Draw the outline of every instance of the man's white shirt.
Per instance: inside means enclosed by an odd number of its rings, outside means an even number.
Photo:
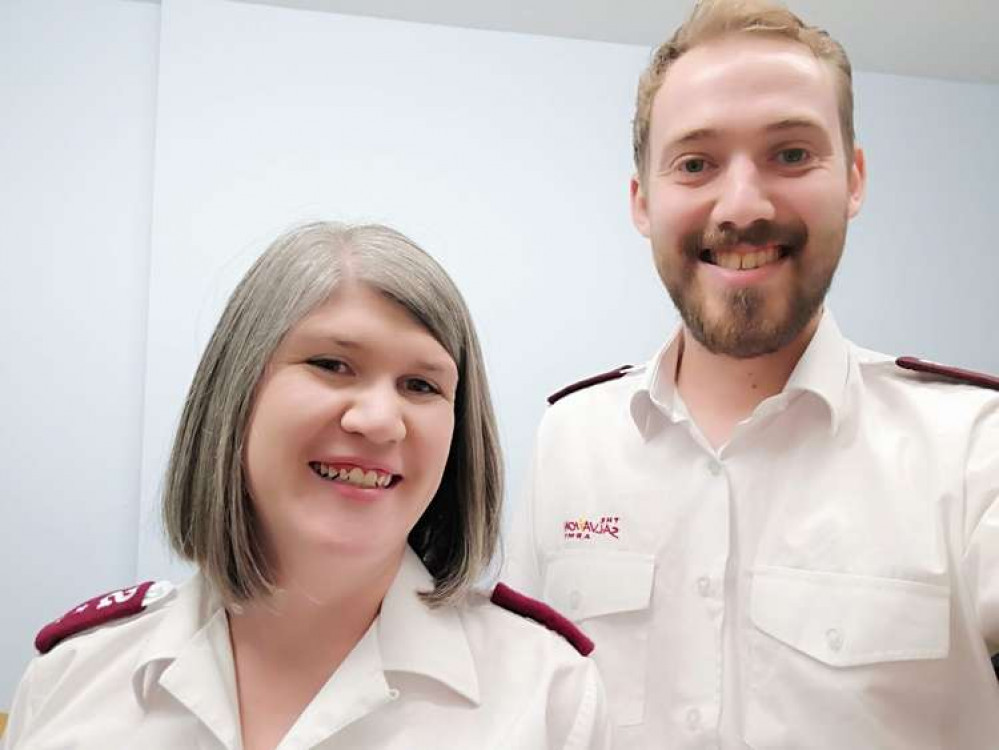
[[[902,370],[891,359],[846,342],[828,311],[783,392],[764,401],[717,452],[700,435],[674,387],[680,335],[647,364],[618,379],[571,394],[548,409],[539,429],[529,488],[509,536],[505,580],[563,610],[593,639],[615,724],[616,748],[800,750],[993,750],[999,746],[999,691],[988,655],[999,649],[999,394]]]

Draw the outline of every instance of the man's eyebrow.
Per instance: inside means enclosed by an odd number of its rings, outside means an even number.
[[[820,125],[813,120],[805,117],[790,117],[766,125],[764,130],[768,132],[776,132],[794,129],[821,129]],[[713,128],[699,128],[687,132],[670,141],[668,146],[673,147],[721,137],[721,131]]]
[[[777,132],[796,129],[801,129],[822,130],[821,126],[813,120],[806,118],[795,117],[793,118],[787,118],[770,124],[765,127],[766,132]]]
[[[677,138],[670,141],[668,147],[674,147],[700,141],[716,138],[720,135],[720,131],[712,128],[699,128],[685,133]]]
[[[701,141],[710,140],[719,137],[721,131],[711,128],[699,128],[684,133],[678,137],[667,142],[662,149],[659,160],[660,168],[664,168],[666,162],[670,155],[679,149]]]

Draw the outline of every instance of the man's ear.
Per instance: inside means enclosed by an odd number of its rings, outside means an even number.
[[[852,163],[849,169],[848,180],[849,199],[848,204],[848,216],[852,219],[859,213],[866,193],[866,181],[867,177],[865,156],[862,148],[855,147]]]
[[[630,181],[630,204],[632,220],[635,227],[644,237],[649,237],[650,233],[650,229],[646,198],[642,184],[637,174],[634,174]]]

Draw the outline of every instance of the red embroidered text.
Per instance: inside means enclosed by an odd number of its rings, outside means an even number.
[[[596,521],[583,518],[563,522],[564,539],[590,539],[594,537],[607,536],[615,539],[619,539],[619,517],[605,516]]]

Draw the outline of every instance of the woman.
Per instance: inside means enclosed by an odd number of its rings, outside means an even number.
[[[314,748],[607,748],[602,688],[593,666],[557,635],[492,603],[471,586],[487,567],[496,546],[502,490],[498,441],[481,354],[466,306],[445,271],[407,238],[385,227],[315,223],[279,237],[236,288],[204,354],[183,409],[165,484],[164,519],[171,545],[200,572],[179,589],[147,584],[93,599],[42,631],[36,644],[44,654],[32,662],[15,698],[7,748],[241,748],[251,750]]]

